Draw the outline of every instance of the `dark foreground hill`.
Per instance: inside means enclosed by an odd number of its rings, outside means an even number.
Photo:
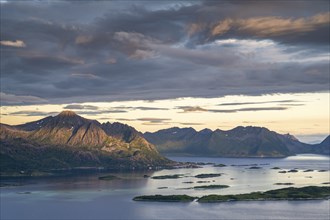
[[[168,166],[173,162],[161,156],[153,145],[146,141],[144,137],[132,127],[118,123],[106,123],[102,124],[95,120],[90,120],[82,117],[70,111],[65,111],[54,117],[52,116],[36,121],[16,126],[12,126],[1,124],[0,135],[0,163],[1,173],[9,172],[28,171],[45,171],[62,169],[83,168],[130,169],[140,169],[162,167]]]
[[[308,153],[329,154],[330,145],[329,142],[329,137],[321,143],[317,145],[306,144],[301,142],[293,136],[288,134],[284,135],[275,132],[262,127],[244,127],[240,126],[231,130],[225,131],[217,129],[218,130],[213,131],[209,129],[205,129],[198,132],[192,128],[181,128],[175,127],[158,131],[153,133],[147,132],[143,135],[148,141],[154,144],[161,153],[173,155],[211,156],[230,157],[284,157],[300,153]]]

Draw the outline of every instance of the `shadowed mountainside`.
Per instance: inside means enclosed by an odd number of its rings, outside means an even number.
[[[161,153],[173,155],[211,156],[230,157],[283,157],[301,153],[308,153],[329,154],[330,145],[329,142],[329,137],[324,141],[317,145],[306,144],[301,142],[293,136],[288,134],[282,135],[262,127],[254,127],[250,126],[246,127],[239,126],[231,130],[225,131],[217,129],[218,130],[213,131],[209,129],[205,129],[198,132],[192,128],[180,128],[176,127],[160,130],[153,133],[147,132],[143,135],[148,141],[154,144]]]

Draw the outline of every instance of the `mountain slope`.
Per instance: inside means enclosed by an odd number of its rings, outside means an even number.
[[[326,154],[330,155],[330,135],[328,136],[320,143],[313,146],[313,152],[316,153],[322,154]]]
[[[146,132],[144,135],[147,140],[155,145],[160,152],[165,154],[178,155],[209,156],[236,157],[283,157],[296,154],[297,153],[327,153],[326,149],[329,149],[329,145],[324,144],[324,148],[302,143],[294,137],[288,134],[286,135],[279,134],[266,128],[249,126],[245,127],[240,126],[231,130],[223,131],[218,129],[214,131],[207,129],[198,132],[191,128],[173,128],[161,130],[154,133]]]
[[[68,169],[78,167],[103,167],[111,169],[123,169],[144,168],[169,165],[172,162],[161,156],[153,145],[147,142],[134,128],[118,123],[113,127],[109,122],[106,127],[94,120],[86,119],[70,111],[65,111],[54,117],[49,117],[22,125],[12,126],[1,124],[0,131],[0,145],[1,171],[37,170],[62,169]],[[134,135],[127,139],[127,134],[129,130],[134,130]],[[115,129],[120,125],[121,129]]]

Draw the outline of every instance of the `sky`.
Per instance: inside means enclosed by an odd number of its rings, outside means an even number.
[[[0,115],[1,123],[18,124],[57,114],[63,110],[73,110],[85,117],[105,121],[126,123],[141,131],[154,131],[174,126],[183,127],[192,127],[199,131],[204,128],[228,130],[240,125],[262,126],[281,133],[290,133],[307,142],[319,142],[330,133],[330,122],[329,29],[330,17],[328,0],[305,1],[301,0],[267,1],[131,1],[1,1],[1,26],[0,37],[1,67]]]

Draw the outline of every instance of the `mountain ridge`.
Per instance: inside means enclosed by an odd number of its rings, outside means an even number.
[[[248,127],[238,126],[230,130],[223,130],[217,129],[213,131],[209,129],[205,129],[198,131],[191,128],[182,128],[174,127],[153,132],[145,132],[144,137],[156,146],[160,153],[172,155],[212,156],[229,157],[284,157],[301,153],[308,153],[329,154],[330,145],[329,142],[323,141],[323,144],[314,145],[303,143],[293,136],[289,134],[280,134],[264,127],[246,126]]]
[[[156,148],[151,144],[145,140],[143,136],[133,128],[123,124],[117,123],[113,127],[110,123],[106,124],[102,124],[97,121],[84,118],[70,111],[64,111],[55,116],[50,116],[36,121],[14,126],[4,124],[0,124],[0,154],[1,162],[0,164],[1,172],[6,171],[64,169],[70,169],[78,167],[102,167],[108,169],[147,169],[151,168],[171,166],[172,161],[160,155]],[[127,134],[135,133],[127,139]]]

